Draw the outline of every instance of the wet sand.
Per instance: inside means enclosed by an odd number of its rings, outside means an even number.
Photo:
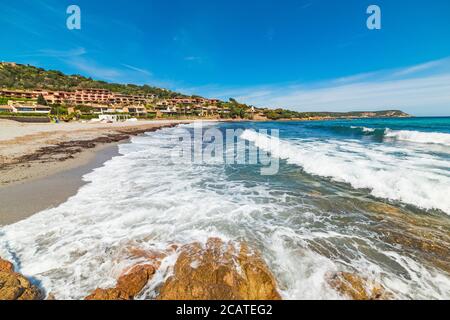
[[[99,146],[91,150],[87,150],[71,161],[78,163],[74,165],[66,163],[65,166],[69,169],[54,173],[50,175],[27,180],[23,182],[0,187],[0,226],[14,223],[27,218],[34,214],[47,209],[55,207],[64,202],[76,194],[85,183],[82,179],[84,175],[101,166],[107,161],[114,157],[119,155],[118,150],[118,143]]]
[[[174,126],[187,121],[141,121],[134,123],[99,124],[75,123],[58,125],[52,124],[24,124],[11,121],[0,120],[0,226],[15,223],[43,210],[57,206],[75,194],[83,184],[82,176],[90,172],[118,154],[118,144],[125,142],[132,136],[170,126]]]

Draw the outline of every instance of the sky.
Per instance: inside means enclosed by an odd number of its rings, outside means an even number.
[[[0,0],[0,60],[18,62],[113,82],[155,85],[184,93],[224,99],[234,97],[240,101],[262,107],[281,107],[299,111],[350,111],[398,109],[417,115],[450,115],[450,0],[277,0],[157,0],[70,0]],[[78,5],[81,10],[81,30],[69,30],[65,23],[69,16],[66,12],[68,5]],[[366,11],[369,5],[378,5],[381,10],[381,30],[368,30],[366,22],[369,16]]]

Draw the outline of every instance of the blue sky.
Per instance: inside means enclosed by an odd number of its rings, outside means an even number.
[[[68,73],[77,73],[108,81],[156,85],[188,93],[220,98],[234,97],[259,106],[280,107],[309,111],[340,111],[399,108],[417,115],[450,115],[450,0],[390,0],[316,0],[276,1],[194,0],[188,1],[94,0],[0,0],[0,60],[27,63]],[[369,30],[366,26],[366,8],[373,3],[379,5],[382,11],[382,30]],[[69,31],[66,27],[66,9],[71,3],[81,7],[82,29]]]

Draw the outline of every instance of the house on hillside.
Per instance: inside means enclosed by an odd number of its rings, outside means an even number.
[[[50,114],[51,110],[51,107],[37,104],[37,102],[31,101],[14,101],[10,100],[9,102],[8,100],[8,105],[14,114],[15,113],[27,113],[46,114]]]

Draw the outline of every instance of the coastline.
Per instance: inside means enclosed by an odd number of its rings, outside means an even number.
[[[0,196],[0,226],[12,224],[27,218],[43,210],[57,206],[76,194],[84,184],[82,177],[96,168],[102,166],[105,162],[118,155],[118,145],[129,140],[131,136],[187,122],[183,121],[147,121],[143,122],[102,125],[80,124],[60,126],[52,124],[26,124],[9,121],[0,121]]]
[[[82,177],[118,154],[117,147],[119,143],[127,141],[130,136],[136,135],[166,127],[184,123],[190,123],[196,120],[165,120],[141,121],[134,123],[95,124],[88,123],[54,124],[30,124],[0,119],[0,202],[2,206],[0,210],[0,226],[16,223],[46,209],[58,206],[76,193],[84,185]],[[220,120],[217,122],[244,122],[249,120]],[[256,122],[271,122],[268,120],[252,120]],[[295,120],[276,120],[280,122],[293,121]]]
[[[85,183],[81,178],[86,174],[101,166],[106,162],[112,158],[119,155],[118,150],[118,143],[112,143],[97,146],[93,149],[87,149],[82,152],[75,158],[62,163],[55,163],[57,167],[46,173],[42,173],[40,177],[26,179],[18,183],[12,183],[0,188],[0,202],[2,205],[0,208],[0,226],[12,224],[18,222],[44,210],[60,205],[76,194]]]
[[[227,224],[234,226],[237,220],[232,216],[221,226],[223,212],[233,212],[236,204],[228,202],[234,190],[224,194],[220,185],[217,193],[205,194],[201,187],[186,188],[182,185],[173,199],[171,194],[183,180],[196,175],[195,169],[186,176],[179,173],[190,168],[177,167],[166,170],[167,152],[158,143],[172,130],[149,136],[142,149],[137,145],[131,152],[152,148],[151,156],[145,159],[117,158],[117,166],[106,165],[105,171],[95,175],[92,183],[83,183],[81,177],[118,154],[117,147],[127,136],[120,132],[105,134],[99,131],[87,140],[70,140],[38,149],[25,157],[31,166],[57,166],[62,163],[66,169],[53,174],[7,183],[4,189],[0,188],[0,203],[14,199],[6,208],[10,216],[4,216],[5,224],[13,224],[5,228],[4,243],[14,242],[21,257],[16,259],[7,248],[0,252],[0,268],[2,258],[10,260],[24,276],[34,277],[34,270],[20,268],[21,263],[27,266],[45,266],[50,260],[54,265],[50,272],[55,272],[69,252],[78,261],[66,269],[90,266],[85,262],[100,257],[106,261],[113,255],[114,267],[106,266],[104,270],[112,273],[109,278],[89,277],[79,295],[66,296],[66,283],[59,283],[57,274],[38,276],[45,281],[54,281],[40,286],[43,295],[49,299],[125,300],[145,297],[135,294],[148,294],[142,289],[149,284],[156,284],[161,274],[167,271],[161,263],[166,258],[172,262],[175,274],[158,287],[156,299],[193,299],[197,293],[189,291],[189,280],[198,276],[205,288],[211,285],[209,274],[212,265],[222,268],[229,268],[231,274],[242,268],[221,259],[224,254],[256,265],[269,282],[254,281],[270,290],[262,298],[271,299],[294,297],[292,291],[287,291],[282,272],[267,257],[267,252],[279,249],[266,244],[266,240],[254,239],[246,228],[250,225],[264,226],[267,220],[262,214],[243,222],[241,229],[248,233],[243,242],[236,243],[235,234],[201,239],[195,243],[195,236],[179,238],[168,229],[175,225],[184,225],[191,222],[184,212],[194,212],[205,203],[219,203],[224,206],[219,209],[208,207],[197,216],[206,226],[210,225],[210,213],[214,213],[218,227],[227,228]],[[412,259],[423,268],[444,276],[448,274],[449,265],[445,258],[448,254],[448,218],[373,197],[367,197],[364,193],[339,184],[333,185],[343,197],[328,198],[329,184],[315,185],[316,180],[304,175],[294,174],[286,187],[298,186],[303,192],[296,197],[302,201],[283,203],[274,209],[275,214],[299,203],[298,212],[308,212],[310,207],[317,208],[317,217],[324,211],[336,218],[327,228],[335,226],[344,230],[342,236],[353,244],[354,235],[345,233],[347,225],[368,227],[368,237],[355,235],[364,241],[362,249],[355,251],[375,260],[387,250],[393,250],[406,259]],[[347,269],[334,262],[336,258],[327,247],[312,247],[313,263],[330,262],[325,274],[320,272],[318,285],[327,287],[326,292],[315,292],[330,299],[385,300],[409,297],[423,297],[415,292],[400,292],[381,277],[367,273],[357,262]],[[250,198],[238,198],[239,204],[249,202],[248,212],[264,212],[272,210]],[[156,170],[138,172],[145,177],[137,186],[122,181],[137,181],[134,168],[144,167],[147,162],[156,165]],[[18,224],[13,223],[47,208],[57,206],[77,193],[75,202],[35,216]],[[155,235],[147,236],[161,220],[155,219],[161,219],[168,228],[156,233],[160,246],[156,247],[152,242]],[[230,296],[215,296],[216,291],[205,292],[204,299],[243,299],[239,292]],[[387,269],[390,276],[418,270],[414,267],[400,265],[397,269]],[[295,266],[305,255],[287,261],[286,256],[277,257],[283,264]],[[114,241],[98,236],[96,229],[116,233]],[[304,219],[292,228],[293,232],[303,232],[303,220],[307,224],[310,216],[305,214]],[[218,181],[213,169],[202,173],[207,181]],[[43,248],[36,256],[32,248],[44,238]],[[175,208],[172,215],[166,215],[165,201]],[[26,239],[14,239],[20,230],[27,230]],[[239,277],[239,270],[234,281],[241,283],[246,293],[246,282]],[[377,247],[377,252],[366,251],[366,242]],[[141,236],[142,229],[146,237],[142,242],[128,242]],[[431,291],[430,297],[446,296],[438,291]],[[330,244],[331,250],[346,243],[334,242]],[[52,257],[54,243],[58,243],[58,254]],[[161,207],[156,213],[140,208]],[[195,234],[201,229],[194,225],[188,232]],[[198,265],[198,256],[205,257],[205,265]],[[73,144],[83,151],[72,154]],[[278,194],[272,194],[267,199],[278,201]],[[308,276],[299,275],[299,279],[307,284]],[[59,157],[64,154],[72,156],[61,162]],[[157,130],[166,123],[155,126],[145,131]],[[135,134],[145,129],[134,127],[131,131]],[[298,248],[284,247],[289,253]],[[285,182],[284,175],[274,183]],[[100,202],[90,201],[93,194]],[[120,207],[125,201],[131,207]],[[68,168],[72,162],[77,163],[75,167]],[[282,215],[279,223],[287,221]],[[249,250],[258,254],[248,256]],[[134,288],[135,279],[141,279]],[[77,136],[76,132],[70,135],[72,139]],[[359,293],[354,288],[364,288]],[[54,231],[57,242],[52,240]],[[60,133],[52,132],[52,138]],[[173,224],[174,218],[181,223]],[[7,190],[2,199],[2,190]],[[340,210],[335,215],[331,210]],[[181,266],[196,266],[186,269]],[[144,296],[151,300],[155,296]],[[217,258],[214,252],[221,252]]]

